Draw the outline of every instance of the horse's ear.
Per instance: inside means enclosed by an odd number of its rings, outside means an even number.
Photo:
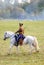
[[[4,33],[7,34],[7,32]]]
[[[7,35],[7,31],[6,33],[5,31],[4,36]]]

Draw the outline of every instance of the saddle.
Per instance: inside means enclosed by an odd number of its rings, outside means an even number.
[[[16,34],[15,37],[17,46],[20,45],[20,46],[23,45],[23,41],[25,37],[23,37],[25,36],[21,34],[20,36],[20,34]]]

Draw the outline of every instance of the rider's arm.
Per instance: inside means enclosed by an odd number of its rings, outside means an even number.
[[[14,33],[18,33],[22,32],[22,29],[19,29],[19,30]]]
[[[19,30],[15,32],[15,33],[19,33]]]

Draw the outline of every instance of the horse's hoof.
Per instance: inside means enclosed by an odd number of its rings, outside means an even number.
[[[39,52],[39,50],[35,51],[38,52]]]
[[[7,55],[10,55],[10,53],[7,53]]]

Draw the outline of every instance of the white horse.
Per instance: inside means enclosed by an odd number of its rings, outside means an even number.
[[[35,51],[39,51],[39,48],[37,38],[33,36],[26,36],[24,40],[23,39],[23,44],[27,44],[25,45],[29,44],[30,48],[30,52],[31,54],[34,46],[35,50]],[[18,45],[17,47],[16,45],[15,34],[13,32],[9,31],[5,31],[4,36],[4,40],[8,39],[9,37],[10,39],[10,43],[9,54],[13,46],[16,46],[16,48],[18,53]]]

